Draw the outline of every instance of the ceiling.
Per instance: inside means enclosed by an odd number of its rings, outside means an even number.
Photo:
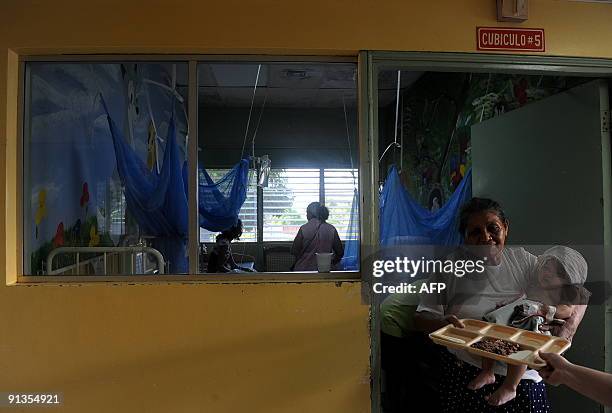
[[[356,65],[343,63],[265,63],[260,65],[251,63],[205,63],[199,65],[199,104],[205,107],[250,107],[257,78],[257,86],[254,106],[260,107],[265,103],[266,107],[289,108],[332,108],[343,107],[343,98],[348,108],[356,105]],[[259,78],[256,77],[259,69]]]
[[[379,72],[378,81],[378,96],[379,106],[383,107],[394,103],[396,99],[397,89],[397,70],[383,70]],[[400,88],[404,89],[409,87],[417,81],[425,72],[401,70],[400,79]]]
[[[198,65],[199,81],[199,102],[202,107],[233,108],[246,108],[250,107],[257,78],[257,88],[255,92],[254,107],[260,107],[265,103],[265,107],[288,108],[343,108],[343,100],[347,107],[355,107],[357,100],[357,68],[356,64],[338,63],[262,63],[260,69],[257,63],[202,63]],[[381,107],[393,104],[396,98],[397,78],[397,70],[381,70],[378,77],[378,100]],[[408,88],[426,72],[401,70],[400,89]],[[187,86],[179,86],[181,94],[187,97]],[[259,69],[259,78],[256,77]]]

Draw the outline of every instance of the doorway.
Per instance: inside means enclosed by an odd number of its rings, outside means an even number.
[[[529,245],[533,254],[541,253],[547,245],[560,244],[573,246],[585,256],[589,264],[589,281],[599,286],[611,281],[605,255],[611,243],[611,207],[610,138],[601,122],[609,112],[608,79],[612,73],[612,62],[598,60],[522,57],[482,55],[397,53],[393,54],[373,53],[368,56],[367,87],[374,103],[368,110],[367,122],[374,142],[372,159],[380,163],[372,169],[372,181],[382,186],[392,164],[396,166],[403,186],[422,207],[432,211],[444,204],[471,167],[473,175],[473,195],[498,199],[512,216],[512,243],[519,245]],[[373,411],[391,412],[409,408],[415,397],[436,397],[435,365],[426,364],[432,344],[425,334],[401,331],[404,326],[410,326],[410,313],[416,310],[418,297],[405,298],[389,312],[389,297],[371,293],[372,323]],[[578,363],[602,370],[610,370],[610,356],[603,351],[609,346],[610,309],[603,294],[593,298],[567,357]],[[599,411],[599,406],[570,391],[548,388],[553,411]],[[398,308],[405,310],[399,324],[389,319]],[[378,216],[372,226],[372,237],[378,239]]]

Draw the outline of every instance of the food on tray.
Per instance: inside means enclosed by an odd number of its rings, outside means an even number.
[[[507,356],[514,353],[518,352],[520,349],[519,345],[505,340],[492,338],[487,337],[471,345],[471,347],[475,348],[503,356]]]
[[[542,336],[536,333],[518,329],[513,327],[499,325],[478,320],[462,319],[467,328],[460,329],[449,324],[429,334],[434,343],[451,348],[465,350],[475,355],[515,365],[521,364],[537,369],[544,367],[547,363],[539,357],[539,352],[544,351],[558,354],[562,353],[570,347],[571,343],[565,339]]]

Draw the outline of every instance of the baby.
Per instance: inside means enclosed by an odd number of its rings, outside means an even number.
[[[561,246],[551,248],[538,257],[532,282],[527,292],[527,300],[516,301],[508,306],[504,312],[505,306],[484,316],[487,321],[510,325],[526,329],[533,329],[541,333],[550,334],[547,327],[554,322],[562,323],[572,315],[575,304],[584,302],[578,298],[582,290],[581,286],[587,278],[587,264],[583,257],[576,251],[570,248]],[[499,406],[511,400],[516,397],[516,389],[527,368],[527,365],[508,365],[506,378],[498,389],[486,398],[490,405]],[[482,371],[468,385],[469,389],[476,390],[496,381],[493,368],[495,360],[487,358],[482,358]]]

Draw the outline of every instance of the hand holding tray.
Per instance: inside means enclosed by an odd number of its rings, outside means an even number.
[[[571,344],[568,340],[554,336],[550,336],[509,326],[500,325],[479,320],[467,319],[461,319],[465,326],[464,328],[458,328],[450,324],[430,334],[429,337],[437,344],[452,348],[465,350],[476,355],[515,365],[526,365],[536,370],[546,366],[546,362],[539,357],[539,352],[543,352],[560,354],[567,350]],[[502,340],[514,345],[518,350],[510,354],[504,355],[472,347],[473,344],[481,343],[488,340]]]

